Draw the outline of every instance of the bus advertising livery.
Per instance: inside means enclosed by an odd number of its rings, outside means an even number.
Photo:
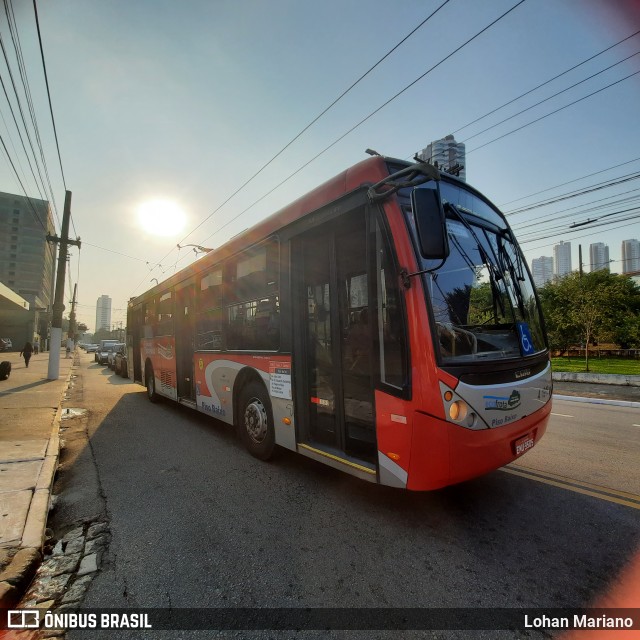
[[[512,462],[536,445],[545,432],[551,409],[552,376],[543,319],[529,269],[504,215],[473,187],[425,162],[412,163],[375,156],[354,166],[128,303],[129,375],[146,386],[149,400],[171,399],[235,427],[251,455],[267,460],[281,446],[371,482],[413,490],[430,490],[471,479]]]

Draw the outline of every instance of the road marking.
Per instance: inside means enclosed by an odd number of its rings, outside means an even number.
[[[640,510],[640,496],[630,493],[604,487],[586,482],[578,481],[562,476],[555,474],[513,465],[510,465],[501,469],[501,471],[560,488],[614,503]]]
[[[636,427],[640,427],[640,424],[632,424],[632,426]]]
[[[554,416],[571,418],[575,418],[574,417],[573,415],[563,414],[551,412],[551,415]]]

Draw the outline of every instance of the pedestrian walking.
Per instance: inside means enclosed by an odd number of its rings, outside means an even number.
[[[19,355],[24,357],[26,367],[28,368],[31,357],[33,352],[33,348],[30,342],[28,341],[27,341]]]
[[[36,337],[33,344],[33,354],[36,355],[39,353],[39,339],[40,338]]]

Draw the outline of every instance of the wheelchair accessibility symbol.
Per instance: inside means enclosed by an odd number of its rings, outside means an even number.
[[[517,326],[521,348],[523,355],[529,355],[534,353],[535,351],[532,338],[528,324],[523,322],[518,322]]]

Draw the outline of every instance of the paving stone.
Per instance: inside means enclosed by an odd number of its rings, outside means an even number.
[[[87,541],[84,550],[85,555],[88,555],[92,553],[102,551],[107,545],[107,540],[106,536],[100,536],[92,540]]]
[[[80,560],[81,553],[73,554],[53,557],[44,562],[39,569],[38,574],[40,576],[54,577],[66,573],[73,573],[76,569]]]
[[[93,523],[89,528],[87,535],[87,539],[91,540],[95,538],[104,533],[108,532],[108,527],[107,523]]]
[[[81,601],[83,598],[93,578],[93,575],[86,575],[75,580],[75,581],[65,594],[62,600],[62,604],[67,604]]]
[[[98,570],[97,563],[97,554],[93,553],[86,556],[82,559],[77,575],[80,576],[86,575],[90,573],[96,572]]]
[[[51,599],[56,599],[64,594],[67,585],[71,577],[71,574],[60,574],[62,575],[51,577],[41,577],[34,583],[27,593],[25,597],[34,600],[38,603]]]
[[[52,551],[52,555],[54,556],[63,555],[64,553],[63,541],[59,540],[54,547]]]
[[[68,555],[82,552],[85,544],[85,540],[83,536],[79,536],[68,541],[65,547],[64,554]]]

